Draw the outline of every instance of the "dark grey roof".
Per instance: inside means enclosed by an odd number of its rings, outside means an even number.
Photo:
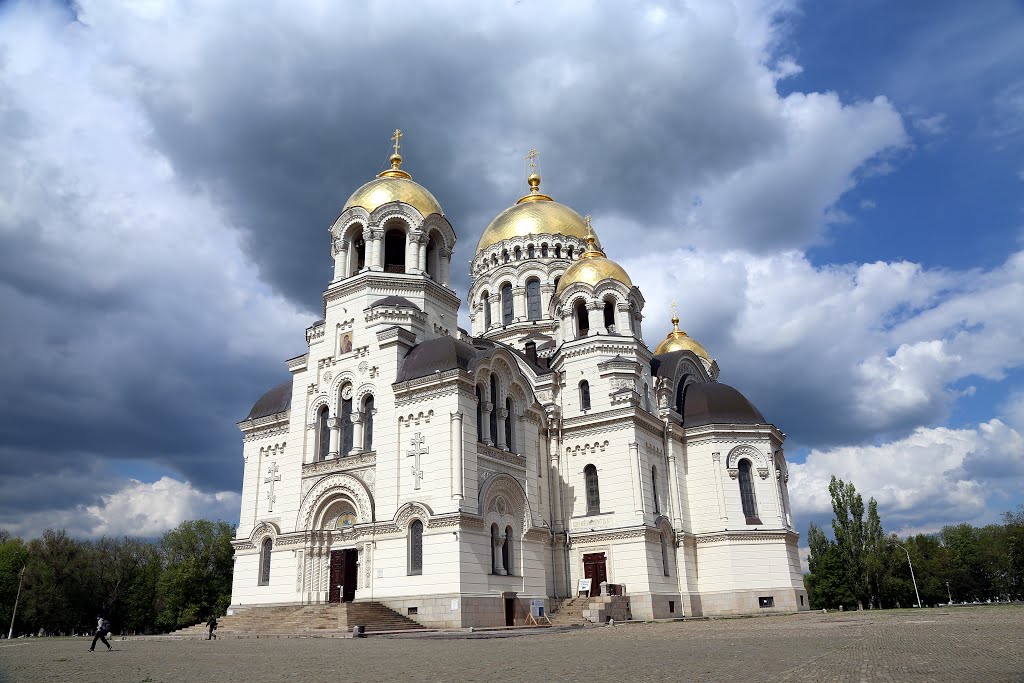
[[[768,424],[757,408],[736,389],[728,385],[716,382],[702,382],[688,385],[685,390],[683,412],[683,426],[693,427],[711,424]]]
[[[287,381],[271,389],[258,399],[250,411],[245,420],[250,420],[277,414],[289,410],[292,394],[292,378]]]
[[[448,336],[443,336],[420,343],[411,349],[406,357],[398,375],[397,381],[402,382],[440,372],[456,369],[470,370],[480,351],[472,345]]]
[[[680,350],[653,356],[651,362],[651,368],[653,376],[666,376],[673,377],[679,358],[689,352]],[[664,369],[664,374],[661,373]]]
[[[391,295],[378,300],[372,303],[370,307],[371,308],[382,306],[409,308],[420,310],[418,306],[409,300],[403,297],[395,295]]]

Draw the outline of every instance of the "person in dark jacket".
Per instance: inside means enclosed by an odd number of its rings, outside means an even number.
[[[211,615],[207,623],[207,626],[209,630],[208,640],[213,639],[217,637],[215,632],[217,628],[217,620],[215,615]]]
[[[89,649],[90,652],[94,651],[98,639],[106,646],[109,652],[113,649],[105,637],[110,631],[110,624],[101,613],[100,615],[97,615],[97,626],[92,643]]]

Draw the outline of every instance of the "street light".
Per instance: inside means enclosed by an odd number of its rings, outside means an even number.
[[[21,589],[25,571],[24,565],[20,573],[19,584],[15,602],[14,605],[8,637],[8,641],[12,638],[15,619]]]
[[[909,552],[905,546],[895,541],[892,541],[904,550],[907,556],[909,566],[913,584],[915,589],[915,594],[917,598],[917,607],[922,607],[920,598],[914,575],[912,564],[910,557]]]
[[[952,603],[949,581],[946,581],[945,584],[947,588],[948,602],[947,604],[951,605]]]

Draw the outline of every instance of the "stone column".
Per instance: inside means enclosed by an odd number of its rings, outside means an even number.
[[[451,495],[453,500],[460,501],[464,498],[463,487],[463,414],[459,412],[451,412],[451,460]]]
[[[720,452],[712,452],[713,468],[713,474],[716,485],[719,506],[720,518],[723,521],[728,521],[728,516],[725,501],[724,491],[722,477],[723,473],[721,465],[721,456]]]
[[[552,489],[551,496],[553,501],[552,530],[560,532],[563,528],[563,506],[562,502],[560,468],[559,464],[560,456],[560,448],[556,428],[549,428],[547,438],[550,460],[549,473],[549,485]]]
[[[505,433],[506,421],[508,417],[508,412],[503,408],[496,408],[497,412],[497,433],[495,436],[495,440],[497,447],[503,450],[509,450],[505,440]]]
[[[496,537],[492,536],[492,541],[494,548],[494,569],[496,574],[503,576],[507,576],[507,570],[504,564],[504,557],[503,550],[505,543],[505,538],[503,533]]]
[[[346,246],[337,250],[335,256],[334,280],[338,280],[349,276],[348,267],[348,260],[349,250]]]
[[[425,274],[427,273],[427,239],[425,235],[418,242],[418,268],[420,273]]]
[[[488,401],[484,401],[482,411],[482,419],[481,432],[483,437],[483,441],[486,445],[493,446],[494,442],[490,433],[490,414],[494,407],[492,403]]]
[[[542,318],[550,318],[549,308],[550,310],[550,303],[555,291],[555,287],[553,285],[543,284],[541,286],[541,310]]]
[[[617,306],[615,311],[616,331],[619,335],[628,336],[633,335],[632,326],[630,323],[629,308],[628,306]]]
[[[629,444],[631,474],[635,513],[639,516],[643,517],[645,510],[642,483],[642,476],[643,470],[640,460],[639,445],[636,441]]]
[[[589,325],[588,336],[596,336],[601,334],[605,331],[603,319],[603,302],[597,301],[589,301],[586,305],[588,312],[588,321]]]
[[[354,411],[352,415],[353,429],[353,446],[350,453],[354,455],[362,452],[363,440],[363,415],[362,411]]]
[[[372,230],[368,229],[364,231],[364,238],[369,255],[367,262],[367,266],[371,271],[383,271],[383,230],[375,229]]]
[[[513,295],[513,320],[516,321],[524,320],[527,318],[526,301],[526,291],[525,287],[514,287],[512,291]]]
[[[450,276],[451,258],[452,252],[446,249],[439,251],[440,277],[441,283],[443,286],[450,287]]]
[[[418,241],[411,231],[406,235],[406,248],[405,273],[412,273],[416,272],[419,260],[418,246]]]
[[[328,417],[328,425],[330,430],[329,449],[327,459],[333,459],[339,457],[340,429],[340,418],[336,417]]]
[[[682,529],[682,517],[681,504],[679,490],[679,482],[677,464],[677,459],[675,449],[675,439],[673,439],[670,432],[667,432],[666,446],[666,450],[668,458],[668,467],[670,503],[672,508],[672,514],[673,526],[677,529]]]

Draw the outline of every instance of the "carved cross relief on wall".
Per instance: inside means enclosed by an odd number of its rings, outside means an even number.
[[[421,486],[421,481],[423,477],[423,473],[421,463],[421,456],[425,455],[429,452],[429,448],[425,444],[425,440],[421,432],[416,432],[410,441],[411,447],[406,456],[415,458],[411,471],[413,477],[415,490],[419,490]]]
[[[268,474],[263,482],[269,485],[267,492],[268,504],[268,512],[272,512],[275,500],[274,487],[276,481],[281,481],[281,477],[276,462],[272,462],[268,468]]]

